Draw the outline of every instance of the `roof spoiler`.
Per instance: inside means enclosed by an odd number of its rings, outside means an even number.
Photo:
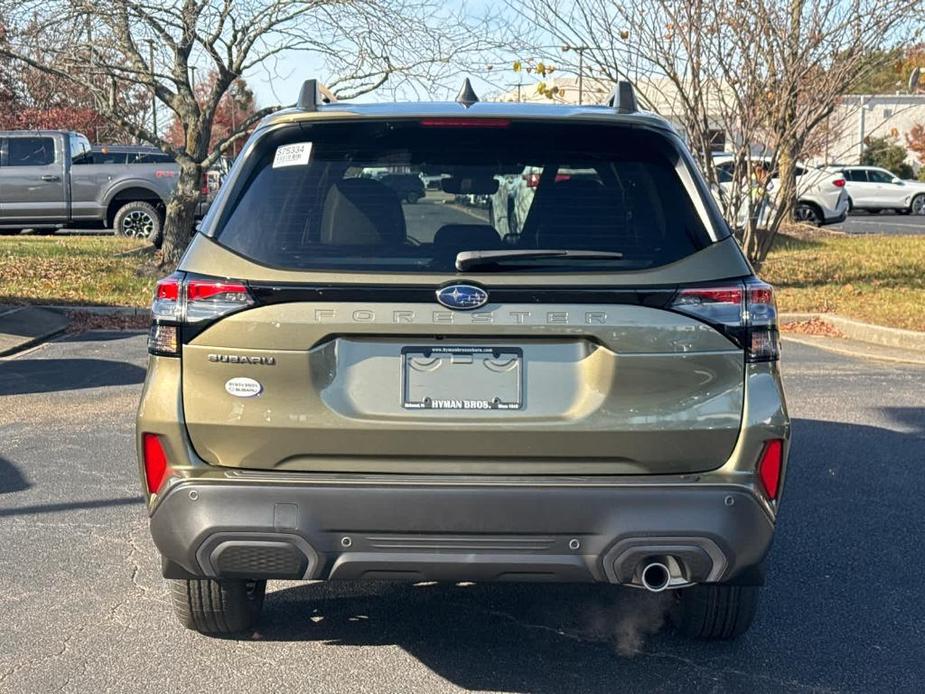
[[[607,103],[607,105],[615,108],[618,113],[634,113],[638,111],[638,106],[634,88],[632,83],[624,80],[619,80],[610,98]]]
[[[314,79],[308,79],[303,82],[296,106],[300,110],[312,112],[316,111],[319,105],[332,103],[337,100],[333,93],[325,86]]]

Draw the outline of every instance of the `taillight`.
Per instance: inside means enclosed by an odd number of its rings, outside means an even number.
[[[160,318],[171,320],[176,318],[179,306],[180,294],[180,290],[182,278],[178,272],[173,274],[158,281],[155,288],[154,299],[152,305],[152,315],[155,319]]]
[[[775,439],[766,442],[757,466],[757,470],[765,493],[769,499],[774,500],[778,498],[783,460],[783,440]]]
[[[201,179],[200,192],[202,196],[208,196],[209,192],[210,192],[209,187],[208,172],[203,172],[201,175]]]
[[[185,316],[185,322],[196,322],[213,319],[251,305],[253,301],[249,294],[245,285],[239,282],[232,282],[210,279],[190,279],[185,284],[186,295]]]
[[[530,173],[528,174],[523,174],[522,177],[526,182],[527,188],[535,188],[539,185],[541,174],[537,173]],[[555,182],[561,182],[571,180],[571,174],[557,174],[555,177]]]
[[[254,301],[245,285],[241,282],[207,277],[185,276],[181,273],[175,273],[157,282],[152,307],[152,325],[148,343],[149,353],[165,356],[178,356],[180,352],[179,326],[213,320],[253,305]]]
[[[142,433],[142,450],[146,484],[148,493],[153,494],[159,490],[169,475],[169,466],[167,457],[159,437],[152,433]]]
[[[746,324],[748,344],[746,346],[748,360],[753,362],[770,361],[777,361],[780,356],[780,346],[776,303],[773,288],[766,283],[755,280],[746,283]]]
[[[776,305],[772,286],[756,280],[731,285],[685,288],[679,291],[672,304],[673,309],[693,316],[716,327],[738,342],[746,350],[746,359],[751,362],[772,361],[779,359],[779,341]]]
[[[832,182],[834,186],[840,188],[844,187],[846,183],[845,179],[841,178],[840,179],[836,179]]]
[[[676,297],[673,303],[673,308],[697,317],[714,324],[720,324],[732,327],[741,325],[744,317],[744,290],[742,286],[732,286],[730,287],[716,287],[690,288],[682,289]]]

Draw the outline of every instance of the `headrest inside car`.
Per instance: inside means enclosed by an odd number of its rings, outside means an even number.
[[[498,191],[498,182],[494,177],[485,175],[473,176],[457,176],[455,175],[441,180],[441,186],[443,191],[451,194],[462,195],[472,194],[477,195],[491,195]]]
[[[362,178],[348,178],[337,182],[329,189],[323,206],[320,237],[320,243],[326,245],[399,245],[406,240],[406,227],[399,197],[392,189],[378,181]]]

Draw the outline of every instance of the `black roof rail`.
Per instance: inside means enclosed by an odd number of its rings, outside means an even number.
[[[331,93],[319,83],[317,79],[308,79],[303,82],[296,106],[300,110],[312,112],[317,110],[319,104],[328,104],[335,100]]]
[[[631,82],[624,80],[619,80],[607,104],[612,107],[616,108],[618,113],[634,113],[638,111],[638,106],[634,88]]]

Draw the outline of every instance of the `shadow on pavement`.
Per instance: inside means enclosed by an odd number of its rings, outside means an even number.
[[[23,516],[62,512],[66,511],[103,508],[142,504],[145,500],[140,496],[121,498],[66,502],[34,505],[0,509],[0,517]]]
[[[794,440],[780,520],[758,617],[751,631],[736,642],[701,642],[685,639],[668,628],[652,634],[664,621],[673,599],[606,585],[495,584],[478,586],[335,583],[302,585],[269,593],[257,640],[316,640],[335,646],[399,646],[443,678],[464,689],[523,692],[702,691],[777,691],[810,688],[859,691],[912,691],[925,679],[925,664],[919,651],[925,609],[920,590],[922,521],[925,516],[925,408],[895,408],[886,412],[905,431],[803,419],[794,420]]]
[[[136,384],[144,382],[145,369],[127,362],[95,359],[23,359],[8,361],[0,363],[0,396],[33,393],[47,393],[68,390]]]
[[[0,494],[17,492],[26,490],[31,486],[17,466],[5,458],[0,457]]]
[[[63,342],[108,342],[127,339],[135,337],[141,334],[146,334],[146,330],[140,329],[114,330],[101,330],[93,329],[87,331],[71,334],[61,340]]]

